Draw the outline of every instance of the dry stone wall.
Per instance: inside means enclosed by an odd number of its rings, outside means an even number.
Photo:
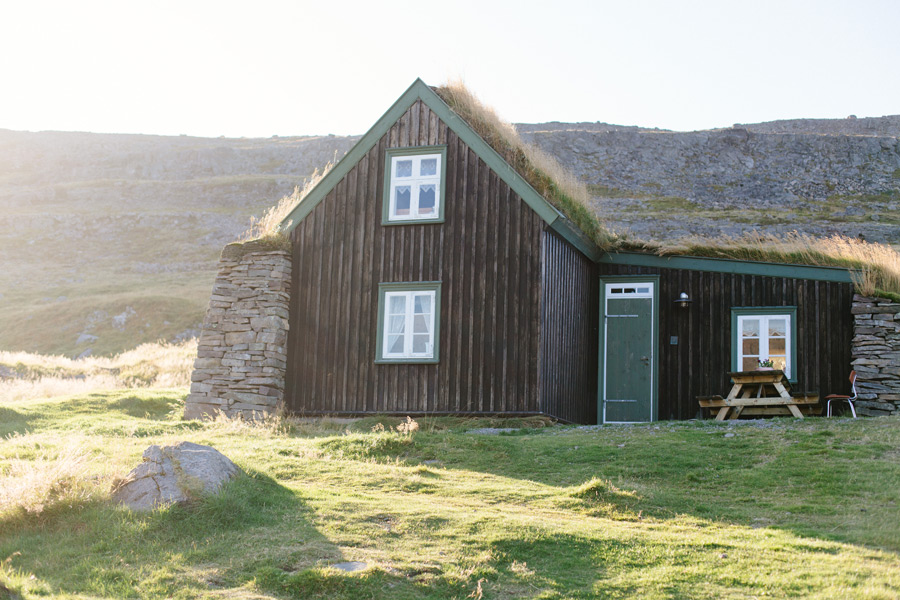
[[[226,245],[219,263],[219,270],[198,344],[198,355],[195,361],[190,394],[186,401],[184,417],[188,419],[213,416],[220,412],[226,415],[255,418],[278,411],[283,404],[291,273],[291,260],[289,252],[269,247],[261,242]]]
[[[852,309],[855,319],[852,355],[853,359],[853,367],[857,372],[857,389],[859,393],[859,399],[856,403],[858,413],[871,416],[900,414],[900,303],[880,298],[871,298],[855,295]]]

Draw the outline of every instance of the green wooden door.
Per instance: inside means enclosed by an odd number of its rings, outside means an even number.
[[[647,422],[655,419],[654,412],[655,359],[654,354],[654,282],[619,282],[605,284],[605,318],[603,355],[604,359],[601,396],[604,422]]]

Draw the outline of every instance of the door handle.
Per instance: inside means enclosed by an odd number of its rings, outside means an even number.
[[[649,366],[649,357],[647,356],[642,356],[640,359],[645,365]]]

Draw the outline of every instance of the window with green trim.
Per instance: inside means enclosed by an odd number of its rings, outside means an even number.
[[[759,368],[761,362],[771,359],[773,368],[782,370],[789,380],[794,380],[794,366],[796,362],[796,307],[750,307],[750,308],[732,308],[732,369],[739,371],[750,371]]]
[[[384,198],[383,223],[388,224],[411,222],[438,222],[443,220],[443,193],[445,177],[446,146],[428,146],[407,148],[391,149],[387,150]]]
[[[379,303],[376,362],[390,362],[421,363],[438,362],[438,342],[440,306],[440,282],[409,282],[407,283],[383,283],[379,285]]]

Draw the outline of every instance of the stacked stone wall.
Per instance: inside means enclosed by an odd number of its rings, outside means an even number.
[[[219,269],[198,344],[198,355],[195,361],[190,394],[186,401],[184,417],[188,419],[214,416],[220,412],[232,417],[255,418],[277,412],[283,405],[291,274],[291,258],[288,251],[273,250],[258,242],[227,245],[219,262]]]
[[[860,397],[856,403],[857,412],[864,415],[875,416],[900,414],[900,303],[879,298],[871,298],[855,295],[852,310],[855,319],[852,354],[853,360],[853,367],[857,372],[857,388]]]

